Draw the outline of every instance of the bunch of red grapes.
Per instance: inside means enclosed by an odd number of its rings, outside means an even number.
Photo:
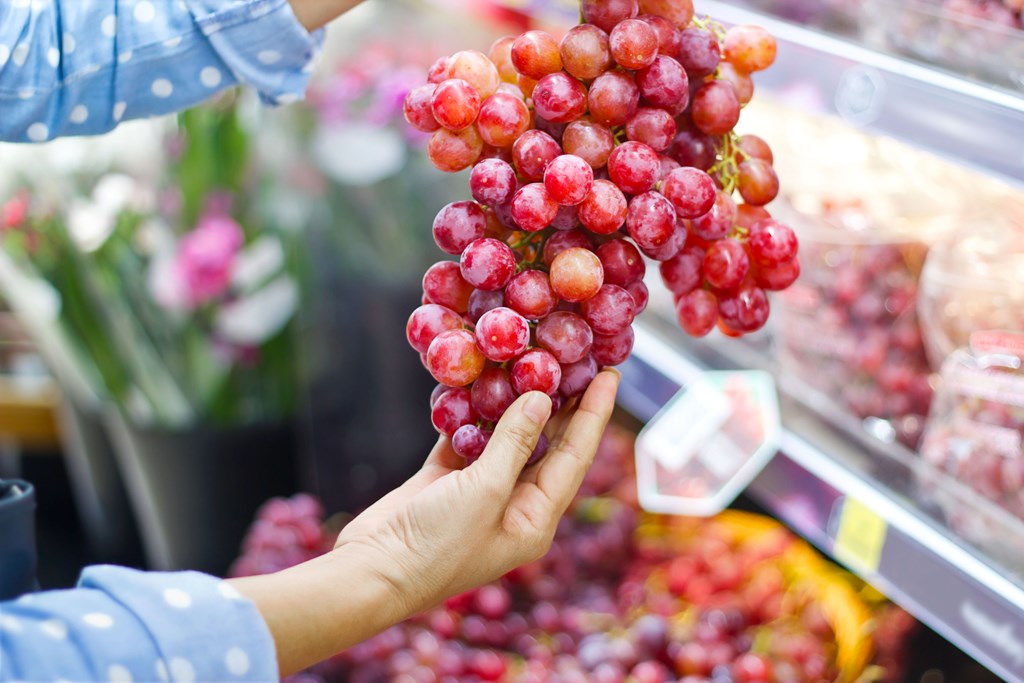
[[[558,39],[538,29],[496,41],[488,54],[466,50],[437,60],[427,82],[407,93],[405,117],[418,130],[431,133],[428,149],[432,162],[444,172],[470,171],[471,198],[444,206],[433,221],[433,237],[443,251],[459,258],[436,263],[425,273],[423,305],[410,316],[406,336],[440,386],[432,399],[432,424],[451,439],[456,452],[470,460],[478,457],[490,437],[490,428],[519,394],[536,390],[549,394],[556,405],[583,392],[601,368],[621,364],[632,351],[634,318],[647,306],[646,258],[658,262],[662,280],[675,297],[680,326],[691,335],[704,336],[716,328],[733,337],[761,329],[770,314],[766,290],[785,290],[800,274],[794,231],[772,219],[765,207],[780,189],[769,146],[757,136],[738,136],[733,130],[754,90],[750,74],[771,66],[777,50],[773,37],[758,26],[721,27],[694,17],[691,0],[583,0],[583,22]]]

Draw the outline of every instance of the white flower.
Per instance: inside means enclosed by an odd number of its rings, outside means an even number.
[[[232,277],[233,284],[239,291],[246,292],[256,287],[281,271],[285,261],[284,252],[279,239],[268,236],[263,236],[241,251],[237,257],[233,268]]]
[[[77,199],[72,202],[67,214],[67,226],[71,237],[80,250],[87,253],[99,249],[106,241],[113,232],[115,225],[115,216],[108,211],[105,207],[87,200]]]
[[[157,304],[166,309],[174,311],[187,309],[189,305],[187,288],[181,276],[173,249],[164,252],[154,258],[150,265],[147,282],[150,295]]]
[[[215,331],[226,341],[243,346],[257,346],[265,342],[281,330],[297,311],[299,300],[299,288],[293,279],[286,275],[282,275],[252,294],[226,305],[219,311],[215,323]]]
[[[111,215],[117,215],[128,206],[132,204],[138,190],[137,183],[132,177],[123,174],[111,173],[102,177],[96,184],[91,195],[96,205]]]
[[[375,126],[359,122],[345,122],[335,126],[322,126],[313,140],[313,154],[321,168],[332,178],[341,183],[360,186],[371,185],[398,172],[405,164],[407,153],[406,145],[400,134],[391,128]]]

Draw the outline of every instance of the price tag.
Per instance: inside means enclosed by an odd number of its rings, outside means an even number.
[[[833,548],[835,557],[855,568],[865,572],[876,573],[880,565],[881,557],[887,534],[887,522],[858,500],[848,497],[844,501],[840,515]]]

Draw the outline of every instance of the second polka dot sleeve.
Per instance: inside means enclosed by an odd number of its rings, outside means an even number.
[[[193,572],[147,573],[118,567],[102,566],[86,569],[77,589],[34,594],[0,605],[0,681],[86,681],[186,683],[243,681],[266,682],[279,680],[273,640],[256,607],[220,579]]]
[[[125,119],[149,117],[178,111],[206,100],[220,90],[241,83],[254,87],[266,103],[281,104],[301,99],[307,85],[311,63],[321,45],[322,32],[311,34],[297,21],[287,0],[105,0],[96,3],[77,0],[3,0],[0,4],[0,140],[39,142],[66,135],[90,135],[106,132]]]

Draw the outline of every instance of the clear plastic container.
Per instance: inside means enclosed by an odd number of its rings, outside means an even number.
[[[971,347],[955,350],[943,364],[938,391],[922,442],[921,454],[925,461],[1020,518],[1024,519],[1024,385],[1024,334],[985,332],[972,334]]]
[[[851,140],[847,148],[833,149],[815,173],[803,169],[790,178],[789,202],[777,202],[772,213],[795,229],[800,241],[801,278],[776,298],[773,327],[782,375],[794,377],[817,395],[808,396],[808,403],[829,402],[862,419],[872,418],[871,431],[915,447],[931,400],[930,372],[916,311],[919,278],[930,244],[953,231],[961,200],[925,166],[909,166],[904,158],[886,145],[863,141],[859,147]]]
[[[937,245],[929,254],[922,276],[918,309],[928,354],[934,368],[938,369],[956,348],[967,346],[971,333],[998,330],[1024,333],[1024,199],[1015,198],[1001,203],[994,215],[972,221],[950,238]]]
[[[1024,88],[1024,24],[1015,0],[864,0],[860,4],[860,25],[863,39],[874,47],[907,55],[968,76],[977,77],[1018,90]]]

